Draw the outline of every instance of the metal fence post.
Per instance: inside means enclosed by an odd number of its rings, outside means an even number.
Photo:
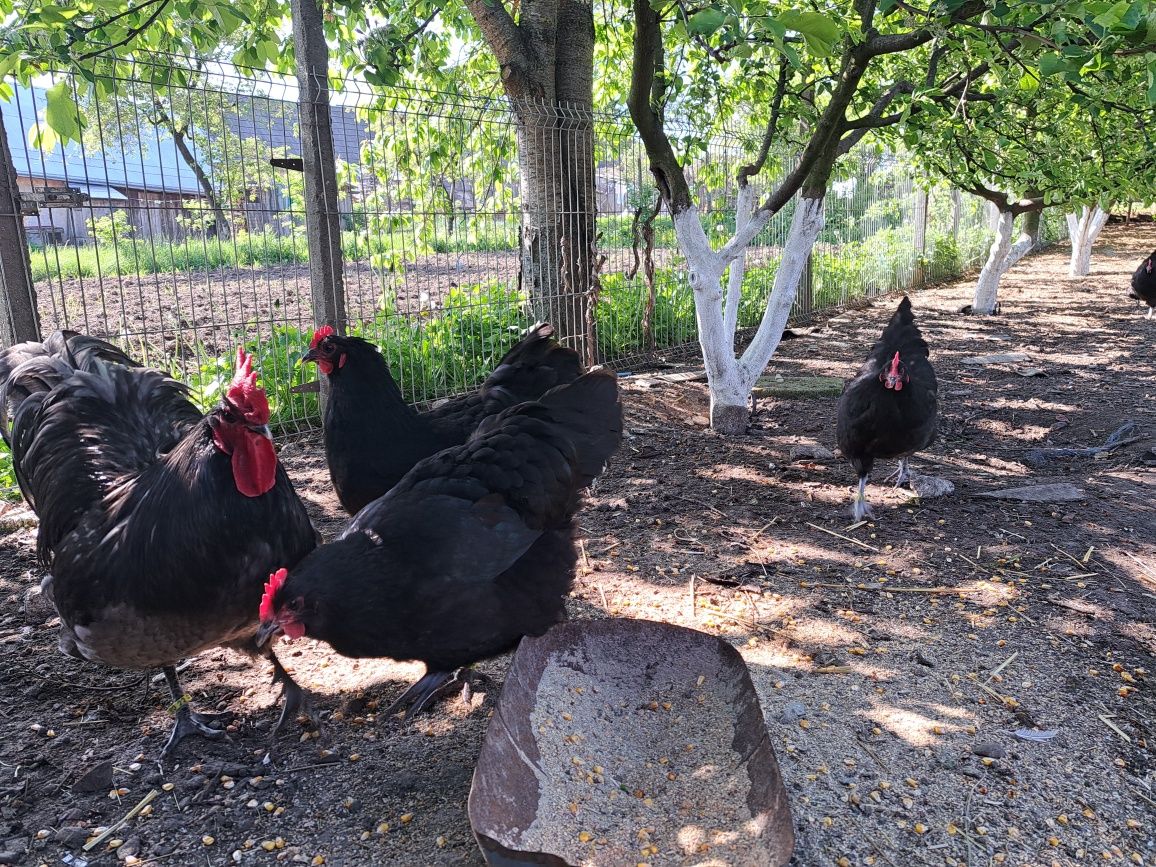
[[[926,242],[929,204],[929,190],[920,188],[916,196],[914,220],[914,240],[915,266],[913,270],[913,286],[917,287],[923,285],[927,278],[927,269],[925,265]]]
[[[809,320],[814,311],[813,296],[813,252],[809,252],[805,264],[797,293],[797,301],[803,321]]]
[[[2,117],[0,113],[0,291],[0,332],[5,347],[17,342],[41,339],[34,284],[32,279],[14,160],[8,143]]]
[[[291,9],[296,60],[296,73],[299,89],[299,119],[304,178],[306,230],[314,321],[317,326],[328,324],[342,331],[346,328],[346,302],[343,283],[341,226],[338,210],[338,193],[328,79],[329,54],[324,32],[324,20],[316,0],[292,0]]]

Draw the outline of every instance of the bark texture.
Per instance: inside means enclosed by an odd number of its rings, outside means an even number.
[[[4,288],[0,300],[0,336],[5,347],[17,342],[40,340],[40,329],[35,290],[30,269],[28,249],[14,162],[8,143],[2,116],[0,114],[0,284]]]
[[[989,315],[994,313],[998,297],[998,287],[1003,275],[1023,257],[1032,248],[1032,238],[1024,232],[1013,245],[1012,238],[1015,215],[1012,211],[1000,209],[996,222],[995,238],[991,246],[988,257],[978,278],[972,302],[972,313],[976,315]]]
[[[517,22],[501,0],[468,0],[466,4],[499,62],[503,86],[516,115],[522,215],[521,280],[538,317],[552,321],[561,340],[590,353],[594,347],[584,347],[595,256],[594,128],[592,123],[594,28],[592,4],[574,0],[522,0]]]
[[[1067,214],[1066,218],[1071,246],[1069,275],[1073,277],[1089,275],[1090,263],[1094,244],[1108,219],[1108,213],[1097,204],[1091,207],[1084,205],[1079,212]]]

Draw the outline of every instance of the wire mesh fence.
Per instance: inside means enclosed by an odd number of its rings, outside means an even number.
[[[661,212],[642,146],[626,118],[400,90],[382,92],[349,80],[333,93],[329,111],[336,159],[346,329],[379,342],[408,398],[418,402],[468,390],[484,377],[525,326],[544,314],[563,318],[562,336],[602,363],[634,363],[694,345],[695,309],[669,216]],[[69,327],[112,340],[152,365],[169,369],[209,401],[229,373],[238,341],[255,351],[279,430],[312,428],[320,416],[316,395],[295,391],[316,374],[298,365],[314,326],[296,82],[220,66],[188,70],[169,57],[136,62],[116,87],[74,91],[85,121],[82,141],[51,147],[42,132],[46,90],[66,77],[14,89],[15,98],[0,107],[17,177],[41,331]],[[989,242],[989,214],[980,200],[921,182],[909,165],[888,155],[867,149],[845,160],[826,200],[827,220],[795,307],[798,318],[879,293],[953,276],[979,263]],[[709,237],[719,242],[733,231],[737,168],[750,159],[758,143],[735,134],[716,138],[699,151],[690,172]],[[739,326],[758,324],[794,210],[789,205],[768,223],[749,250]],[[8,295],[12,263],[0,264]]]

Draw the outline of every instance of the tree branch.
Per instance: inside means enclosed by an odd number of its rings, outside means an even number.
[[[477,24],[500,66],[502,79],[509,94],[526,97],[541,96],[527,72],[534,64],[527,41],[502,0],[465,0],[465,4]]]
[[[758,174],[762,169],[768,156],[770,147],[776,133],[781,114],[782,104],[786,88],[789,69],[789,62],[787,57],[784,53],[780,58],[775,94],[772,100],[770,117],[755,161],[742,167],[738,174],[738,181],[740,186],[746,186],[750,177]]]
[[[158,0],[158,4],[145,21],[137,27],[130,29],[122,39],[109,45],[104,45],[97,49],[80,55],[75,59],[74,63],[80,63],[121,47],[135,39],[152,25],[168,5],[169,0]]]
[[[662,52],[661,22],[657,11],[651,7],[649,0],[633,0],[635,34],[630,92],[628,98],[630,114],[643,141],[660,194],[666,202],[673,217],[689,209],[692,205],[689,187],[682,169],[651,98],[655,87],[656,63]]]

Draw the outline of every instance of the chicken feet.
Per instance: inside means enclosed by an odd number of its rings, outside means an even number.
[[[307,716],[314,728],[320,728],[320,722],[308,692],[296,683],[274,654],[270,652],[268,656],[274,668],[273,682],[281,684],[283,701],[281,714],[271,733],[271,737],[275,738],[285,723],[303,714]]]
[[[907,458],[900,458],[898,462],[898,469],[884,479],[884,483],[895,479],[895,487],[900,488],[908,485],[910,478],[909,467]]]
[[[466,669],[461,669],[456,672],[435,671],[427,673],[404,692],[385,710],[384,716],[389,717],[408,705],[402,721],[407,722],[437,700],[457,689],[470,687]]]
[[[852,507],[852,513],[853,517],[856,522],[864,520],[864,518],[873,518],[874,516],[865,494],[868,477],[865,475],[859,478],[857,491],[853,498]]]
[[[172,697],[175,710],[176,721],[169,738],[161,753],[162,758],[169,756],[184,737],[191,735],[198,735],[213,740],[218,740],[225,736],[225,729],[214,727],[213,723],[223,724],[234,717],[232,713],[214,714],[204,714],[192,711],[189,706],[188,699],[180,685],[175,666],[164,666],[163,672]]]

